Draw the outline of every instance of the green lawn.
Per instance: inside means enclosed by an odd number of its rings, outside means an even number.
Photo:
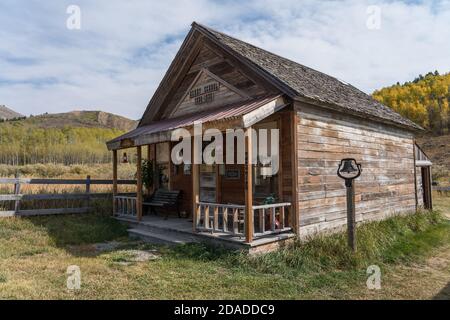
[[[298,242],[283,250],[257,257],[249,257],[244,254],[211,248],[198,244],[173,247],[156,246],[128,241],[125,227],[109,217],[98,215],[89,215],[9,219],[0,219],[0,299],[157,299],[269,299],[404,298],[415,293],[407,290],[398,290],[412,275],[405,268],[426,265],[434,255],[450,252],[450,223],[434,213],[391,218],[386,221],[367,224],[358,229],[358,254],[352,254],[346,249],[345,234],[318,237],[305,244]],[[372,264],[380,265],[383,275],[383,289],[375,292],[366,288],[366,268]],[[76,291],[66,289],[66,270],[69,265],[78,265],[81,270],[81,289]],[[436,279],[435,287],[431,288],[428,295],[416,296],[421,299],[431,297],[450,277],[450,260],[442,268],[449,278]],[[156,258],[146,261],[132,261],[137,249]],[[112,241],[117,245],[110,250],[100,251],[94,244]],[[443,200],[439,208],[450,211],[450,202]],[[423,283],[429,285],[430,275],[424,273]],[[422,293],[418,287],[417,295]]]

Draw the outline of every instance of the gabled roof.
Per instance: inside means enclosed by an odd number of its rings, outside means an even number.
[[[230,36],[194,22],[192,28],[199,31],[231,53],[238,56],[263,73],[283,92],[294,98],[303,98],[305,102],[318,103],[329,108],[358,115],[367,116],[374,119],[415,130],[423,130],[422,128],[374,99],[369,95],[352,86],[333,77],[272,53]]]

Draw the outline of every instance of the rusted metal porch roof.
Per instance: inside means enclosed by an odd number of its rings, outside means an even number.
[[[287,105],[285,99],[280,95],[270,95],[242,102],[230,104],[225,106],[201,112],[175,118],[161,120],[148,125],[139,127],[116,138],[107,142],[107,146],[109,150],[114,150],[155,143],[166,142],[171,140],[171,135],[174,130],[181,128],[191,128],[195,123],[210,124],[234,120],[238,120],[236,124],[231,128],[246,128],[258,122],[281,109]]]

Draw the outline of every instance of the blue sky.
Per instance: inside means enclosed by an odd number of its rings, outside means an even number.
[[[268,0],[228,1],[199,0],[185,1],[116,1],[112,0],[84,1],[49,1],[1,0],[0,8],[0,103],[26,115],[81,110],[102,110],[138,119],[142,113],[189,29],[192,21],[197,21],[348,82],[368,93],[380,87],[413,79],[418,74],[436,70],[442,73],[450,71],[450,1],[359,1],[355,0],[329,1]],[[81,8],[81,30],[70,30],[66,27],[67,7],[73,4]],[[380,7],[380,29],[368,29],[367,24],[370,15],[366,8],[373,5]]]

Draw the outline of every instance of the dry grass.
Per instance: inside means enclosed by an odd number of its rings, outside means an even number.
[[[433,193],[433,203],[434,209],[441,211],[446,217],[450,219],[450,196],[440,196],[438,193],[434,192]]]
[[[320,239],[299,250],[253,258],[227,251],[214,249],[199,245],[178,246],[171,248],[127,241],[125,228],[113,219],[99,214],[89,215],[0,220],[0,298],[17,299],[210,299],[321,299],[416,298],[427,299],[437,296],[450,278],[450,248],[441,245],[450,239],[449,224],[435,223],[425,216],[370,225],[358,231],[361,239],[360,250],[369,254],[361,256],[355,265],[352,257],[346,255],[345,244],[340,243],[342,235]],[[382,290],[374,292],[366,288],[366,266],[375,263],[379,264],[383,270]],[[83,273],[81,290],[73,292],[66,289],[66,270],[69,265],[78,265]],[[129,258],[137,248],[155,254],[160,258],[140,262]],[[109,251],[99,251],[94,244],[113,240],[118,244]],[[373,250],[373,241],[381,241],[384,250]]]
[[[18,171],[22,177],[33,178],[53,178],[70,179],[85,178],[89,174],[91,178],[104,179],[112,179],[112,165],[107,163],[103,164],[76,164],[72,165],[52,164],[37,164],[18,166],[0,164],[0,177],[13,177]],[[136,171],[136,165],[131,163],[123,164],[121,163],[118,167],[118,179],[134,179]]]

